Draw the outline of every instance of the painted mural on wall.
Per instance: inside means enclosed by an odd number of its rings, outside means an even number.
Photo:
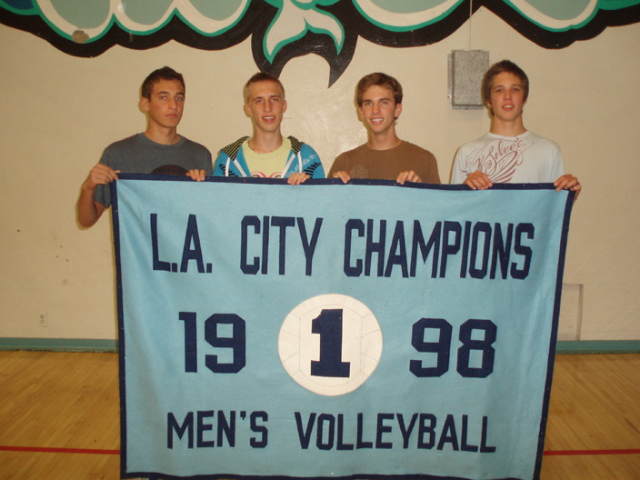
[[[422,46],[440,41],[457,30],[474,12],[483,7],[492,11],[528,39],[545,48],[563,48],[576,41],[595,37],[607,27],[640,22],[640,0],[565,0],[561,1],[533,0],[228,0],[222,1],[194,0],[87,0],[80,2],[72,0],[0,0],[0,20],[3,24],[33,33],[68,54],[81,57],[91,57],[99,55],[115,45],[141,50],[152,48],[174,40],[194,48],[213,50],[227,49],[251,37],[254,60],[260,69],[279,75],[285,64],[294,57],[310,54],[320,55],[331,65],[331,84],[343,73],[351,61],[359,37],[383,46],[396,47]]]

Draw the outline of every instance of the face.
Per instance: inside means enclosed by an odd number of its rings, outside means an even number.
[[[283,97],[283,94],[278,83],[271,81],[262,81],[254,83],[250,86],[248,100],[244,107],[247,114],[251,119],[255,130],[266,132],[274,132],[279,130],[287,104]]]
[[[141,99],[141,106],[148,114],[149,122],[158,126],[166,128],[176,128],[180,121],[183,113],[185,97],[184,89],[181,82],[177,80],[164,80],[162,79],[154,84],[150,99],[145,98]]]
[[[362,104],[359,108],[359,112],[369,131],[374,134],[382,134],[387,132],[395,126],[395,120],[399,117],[402,110],[402,104],[397,104],[394,99],[393,93],[390,89],[377,85],[373,85],[366,90],[362,96]]]
[[[491,87],[490,96],[488,103],[488,107],[492,109],[494,118],[504,121],[512,121],[521,119],[525,103],[523,86],[519,77],[509,72],[503,72],[495,76]]]

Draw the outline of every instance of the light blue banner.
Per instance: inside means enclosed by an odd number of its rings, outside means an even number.
[[[295,478],[538,479],[541,465],[567,234],[573,195],[554,191],[550,185],[502,186],[483,192],[452,186],[399,186],[387,181],[343,185],[330,181],[311,181],[296,187],[279,182],[209,180],[200,184],[173,177],[121,176],[115,187],[114,218],[121,354],[122,475],[126,478],[156,474],[173,478]]]

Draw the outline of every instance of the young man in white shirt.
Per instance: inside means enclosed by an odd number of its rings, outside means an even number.
[[[482,137],[459,148],[454,161],[451,184],[464,183],[472,189],[484,190],[496,183],[554,183],[557,190],[568,189],[576,192],[576,199],[582,188],[576,176],[565,174],[559,147],[552,141],[536,135],[525,128],[523,121],[523,110],[528,98],[529,86],[528,77],[522,69],[509,60],[504,60],[493,65],[485,74],[482,86],[483,101],[491,116],[491,124],[490,131]]]

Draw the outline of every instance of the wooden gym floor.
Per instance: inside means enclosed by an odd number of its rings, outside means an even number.
[[[119,424],[118,357],[113,353],[83,353],[0,351],[0,480],[119,480]],[[640,354],[557,355],[541,480],[640,480]]]

